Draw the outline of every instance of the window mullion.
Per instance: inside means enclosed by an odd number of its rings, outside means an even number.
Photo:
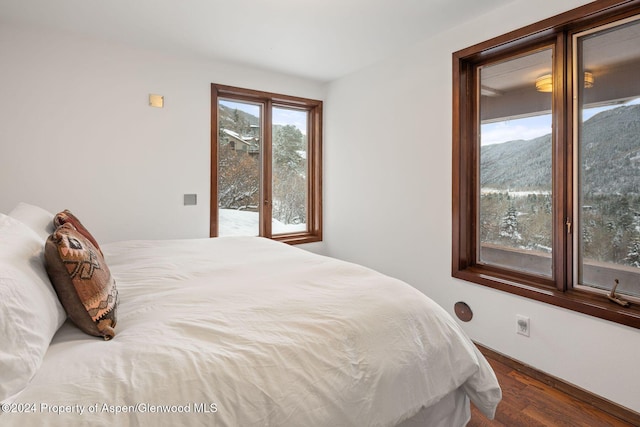
[[[567,39],[565,33],[559,33],[556,37],[554,60],[554,85],[552,118],[553,116],[553,169],[554,217],[553,233],[554,239],[553,261],[554,265],[554,280],[556,288],[560,291],[566,291],[569,287],[569,280],[572,261],[571,256],[572,238],[574,226],[571,208],[572,202],[571,182],[572,172],[571,140],[572,130],[571,116],[567,112],[567,105],[571,103],[571,99],[568,95],[571,88],[571,77],[568,66]]]
[[[272,179],[272,133],[273,129],[272,114],[273,104],[271,100],[266,100],[264,105],[263,124],[263,149],[261,153],[262,176],[261,191],[261,198],[262,202],[259,209],[260,215],[260,235],[266,237],[272,237]]]
[[[570,35],[563,33],[565,52],[564,59],[566,88],[564,94],[563,119],[565,126],[565,152],[566,157],[565,164],[566,169],[565,178],[566,182],[564,186],[566,193],[565,199],[566,207],[564,213],[566,220],[572,224],[570,233],[565,233],[566,237],[565,259],[566,267],[566,290],[573,290],[574,280],[577,273],[575,259],[577,239],[575,237],[579,230],[578,216],[575,210],[577,204],[576,195],[577,182],[576,167],[576,149],[575,145],[577,133],[575,111],[575,101],[577,94],[574,81],[575,56],[574,47]]]

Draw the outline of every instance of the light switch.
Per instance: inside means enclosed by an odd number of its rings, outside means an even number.
[[[149,94],[149,105],[153,107],[162,108],[163,108],[164,104],[164,97],[160,95]]]
[[[197,194],[184,194],[184,204],[185,206],[190,205],[197,205]]]

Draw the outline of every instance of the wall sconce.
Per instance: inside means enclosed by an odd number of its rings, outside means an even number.
[[[159,108],[163,108],[164,106],[164,97],[161,95],[150,94],[149,97],[149,106]]]
[[[536,90],[540,92],[552,92],[553,87],[552,74],[546,74],[537,78],[535,81]],[[594,78],[592,72],[585,71],[584,76],[584,88],[592,88],[594,84]]]

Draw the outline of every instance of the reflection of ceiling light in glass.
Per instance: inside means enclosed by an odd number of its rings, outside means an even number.
[[[592,73],[590,72],[585,71],[584,76],[584,87],[587,88],[592,88],[594,84],[594,78]]]
[[[552,92],[552,75],[550,74],[546,74],[542,76],[541,76],[536,79],[535,84],[537,91],[542,92]]]
[[[552,92],[553,85],[552,82],[552,74],[546,74],[539,77],[535,80],[535,84],[537,91],[542,92]],[[585,71],[584,76],[584,88],[592,88],[594,84],[594,78],[592,72]]]

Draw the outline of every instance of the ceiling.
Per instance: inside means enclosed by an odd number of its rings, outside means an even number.
[[[635,19],[619,27],[591,30],[579,35],[580,45],[583,53],[582,58],[584,69],[594,74],[596,79],[600,79],[624,67],[640,68],[640,20]],[[552,72],[553,50],[551,45],[546,48],[532,53],[482,67],[482,86],[485,94],[489,96],[495,96],[507,91],[527,86],[534,88],[536,78]]]
[[[17,23],[61,30],[82,36],[112,40],[147,49],[156,49],[172,53],[192,54],[218,60],[271,70],[320,81],[331,81],[374,63],[403,48],[514,0],[214,0],[0,0],[0,22]]]

